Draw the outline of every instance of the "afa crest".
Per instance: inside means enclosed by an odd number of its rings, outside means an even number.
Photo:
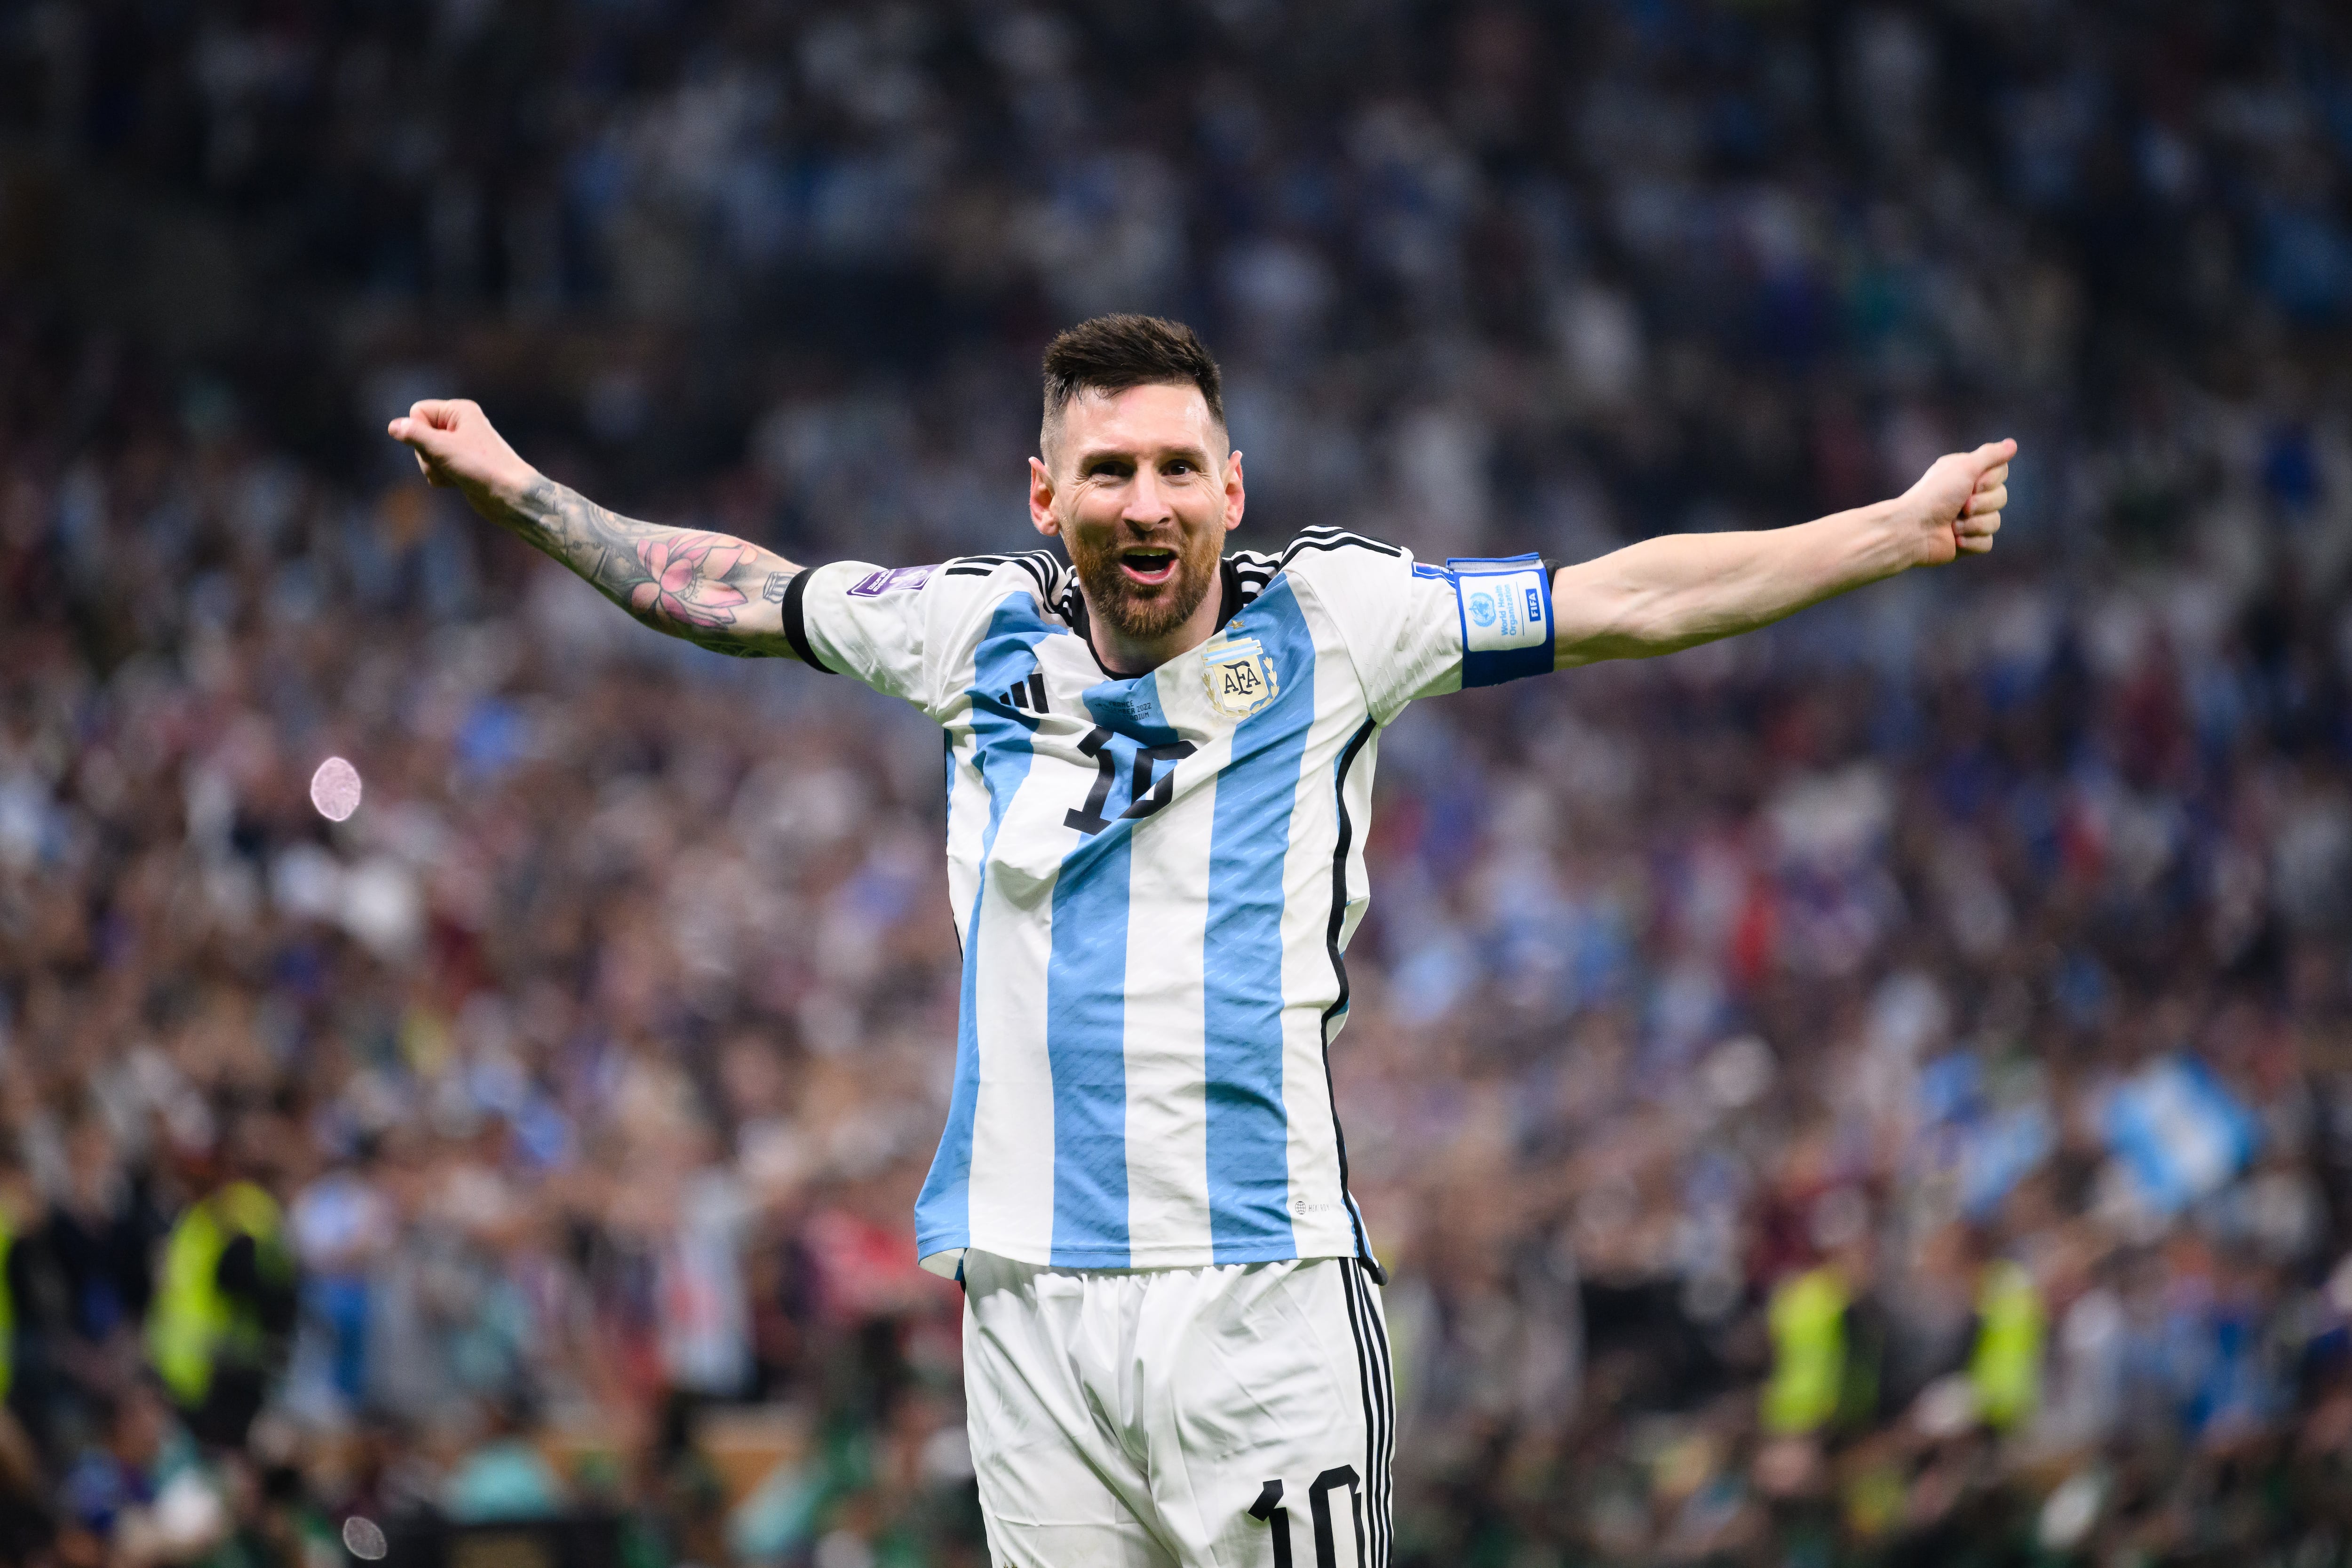
[[[1223,715],[1237,719],[1247,717],[1270,702],[1278,694],[1278,679],[1274,666],[1255,638],[1234,638],[1213,647],[1205,652],[1204,679],[1213,705]]]

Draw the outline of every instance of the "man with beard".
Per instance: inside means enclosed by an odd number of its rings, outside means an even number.
[[[915,703],[948,734],[950,881],[964,957],[959,1047],[946,1129],[915,1217],[924,1266],[963,1281],[970,1436],[994,1557],[1014,1564],[1386,1563],[1392,1421],[1379,1266],[1348,1186],[1325,1058],[1349,1005],[1342,953],[1368,900],[1362,849],[1379,733],[1412,700],[1606,658],[1659,654],[1758,626],[1856,585],[1992,545],[2012,444],[1942,458],[1902,498],[1780,531],[1660,538],[1558,571],[1534,555],[1421,564],[1404,550],[1334,529],[1311,529],[1277,554],[1222,552],[1244,510],[1242,455],[1228,444],[1216,365],[1189,328],[1145,317],[1109,316],[1066,331],[1046,351],[1040,455],[1030,461],[1031,521],[1068,552],[959,558],[936,566],[795,565],[744,541],[621,519],[530,469],[468,402],[422,402],[390,426],[436,483],[458,485],[484,515],[551,553],[653,627],[731,654],[786,654]]]

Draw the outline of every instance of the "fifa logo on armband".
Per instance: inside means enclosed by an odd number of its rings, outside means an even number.
[[[1278,694],[1278,681],[1273,666],[1256,639],[1233,639],[1210,647],[1205,653],[1204,677],[1211,700],[1219,712],[1234,719],[1244,718],[1264,707]]]

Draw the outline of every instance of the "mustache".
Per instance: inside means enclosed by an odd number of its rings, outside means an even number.
[[[1082,566],[1090,564],[1112,570],[1128,553],[1139,552],[1164,552],[1187,566],[1213,564],[1220,556],[1217,541],[1199,537],[1190,538],[1178,531],[1171,531],[1129,537],[1090,546],[1073,545],[1070,552],[1073,561]]]
[[[1172,524],[1143,532],[1124,530],[1108,540],[1086,540],[1075,530],[1065,531],[1064,542],[1073,560],[1115,561],[1128,552],[1138,550],[1165,550],[1186,561],[1198,557],[1213,558],[1222,554],[1223,539],[1215,534],[1195,531],[1188,532],[1182,526]]]

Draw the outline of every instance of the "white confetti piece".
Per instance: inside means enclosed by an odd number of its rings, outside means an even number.
[[[331,820],[341,822],[352,816],[361,803],[362,789],[361,775],[352,763],[339,756],[331,756],[320,764],[310,783],[310,791],[311,800],[320,813]]]
[[[341,1528],[341,1538],[346,1547],[354,1557],[367,1561],[380,1560],[387,1554],[388,1544],[384,1532],[377,1523],[369,1518],[356,1514],[347,1518]],[[339,763],[351,783],[352,797],[355,802],[358,786],[357,773],[340,759],[331,759],[331,763]]]

